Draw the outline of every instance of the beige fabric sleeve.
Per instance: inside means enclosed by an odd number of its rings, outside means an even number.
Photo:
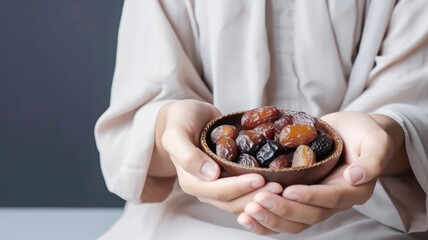
[[[384,219],[369,207],[362,207],[358,208],[365,214],[386,224],[408,232],[421,231],[426,231],[428,227],[427,211],[428,175],[428,82],[428,30],[426,19],[428,12],[428,4],[422,0],[414,1],[398,1],[393,11],[386,34],[378,54],[375,59],[375,66],[370,73],[368,81],[363,92],[344,109],[349,110],[375,112],[385,114],[396,120],[402,127],[405,133],[405,140],[407,152],[414,176],[392,177],[381,178],[379,182],[397,210],[402,225],[398,227],[394,219]],[[380,205],[381,201],[377,202],[376,195],[366,205]]]
[[[96,124],[95,131],[96,142],[100,153],[101,167],[108,189],[127,201],[140,202],[140,196],[143,189],[153,149],[155,122],[159,109],[167,103],[180,99],[197,99],[211,102],[211,93],[200,78],[194,45],[196,35],[191,23],[192,1],[153,1],[127,0],[124,4],[119,32],[115,73],[112,86],[110,106],[100,118]]]

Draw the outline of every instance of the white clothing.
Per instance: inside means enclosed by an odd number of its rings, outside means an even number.
[[[427,232],[428,150],[428,29],[425,16],[428,16],[428,1],[421,0],[381,1],[324,0],[320,1],[298,0],[293,3],[292,18],[291,55],[286,61],[292,61],[292,71],[296,77],[289,91],[271,93],[275,90],[288,87],[288,82],[275,75],[279,65],[270,48],[277,49],[267,22],[271,15],[266,16],[266,0],[158,0],[125,0],[119,36],[116,68],[112,89],[110,106],[97,122],[95,133],[103,173],[109,190],[130,202],[122,218],[102,239],[210,239],[209,237],[232,239],[311,239],[329,239],[333,236],[353,236],[360,239],[405,239],[401,232]],[[304,111],[319,116],[332,112],[347,110],[382,113],[392,117],[403,127],[408,155],[414,176],[381,178],[371,199],[362,205],[338,214],[292,238],[285,234],[261,237],[242,229],[236,222],[236,217],[226,213],[186,195],[176,186],[172,194],[163,203],[139,204],[153,148],[155,119],[159,109],[168,102],[190,98],[211,102],[224,113],[268,105]]]

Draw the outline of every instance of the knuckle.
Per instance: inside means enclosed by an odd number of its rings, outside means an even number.
[[[179,159],[179,163],[183,169],[187,171],[191,169],[192,167],[192,163],[196,157],[196,151],[192,150],[193,151],[186,151]]]
[[[332,194],[331,197],[330,202],[330,206],[333,207],[340,206],[342,204],[343,200],[343,196],[340,194]]]
[[[268,223],[271,229],[280,229],[284,228],[283,224],[281,223],[283,222],[277,221],[269,221]]]
[[[278,211],[280,216],[285,217],[289,215],[290,213],[290,209],[287,207],[280,207],[282,208],[278,208]]]
[[[313,203],[316,199],[315,195],[310,193],[305,193],[300,195],[301,200],[300,201],[308,203]]]

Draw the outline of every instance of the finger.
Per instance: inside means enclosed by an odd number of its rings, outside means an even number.
[[[262,187],[254,191],[249,193],[233,199],[229,201],[219,201],[212,198],[199,198],[200,201],[211,204],[215,206],[224,211],[230,212],[236,214],[242,213],[244,210],[245,205],[249,202],[259,193],[264,192],[268,192],[272,194],[278,195],[278,194],[282,193],[283,189],[281,185],[277,183],[273,182],[268,183]]]
[[[286,199],[280,196],[267,193],[263,192],[258,194],[254,197],[254,202],[258,204],[268,211],[272,213],[274,217],[265,216],[266,220],[261,224],[272,229],[280,230],[279,228],[274,226],[276,221],[277,221],[277,217],[291,221],[301,223],[308,225],[312,225],[320,222],[326,219],[339,210],[334,208],[326,208],[313,205],[304,204],[294,201]],[[263,214],[262,212],[257,214]]]
[[[303,223],[292,221],[277,215],[265,209],[260,205],[255,202],[251,202],[246,205],[245,209],[245,213],[255,220],[259,224],[254,224],[254,228],[253,231],[260,234],[264,234],[268,230],[275,232],[284,232],[288,233],[295,234],[299,233],[310,226]],[[259,225],[263,226],[265,228],[261,228]]]
[[[330,184],[308,185],[296,185],[290,186],[284,190],[282,196],[287,199],[300,203],[325,208],[345,210],[356,204],[362,204],[370,197],[373,191],[374,181],[357,186],[350,185],[343,181],[336,181]]]
[[[241,213],[238,217],[237,219],[238,223],[245,227],[247,229],[251,231],[260,235],[267,235],[278,234],[278,232],[273,231],[268,228],[265,227],[252,218],[252,217],[245,213]]]
[[[177,169],[179,183],[184,192],[202,199],[210,199],[218,201],[226,202],[253,191],[261,187],[265,184],[265,180],[261,175],[257,174],[247,174],[239,176],[223,178],[213,181],[208,181],[202,180],[196,177],[184,170],[178,166]]]
[[[184,130],[180,129],[174,130],[166,130],[162,137],[162,143],[165,149],[170,155],[173,162],[176,167],[178,166],[187,172],[198,178],[210,181],[218,178],[220,174],[220,169],[218,165],[208,156],[198,148],[195,145],[192,141],[192,137]]]
[[[385,131],[381,130],[376,130],[368,134],[361,144],[360,156],[354,161],[350,161],[351,165],[345,169],[343,176],[346,181],[350,184],[355,185],[363,184],[377,178],[381,174],[383,170],[387,165],[388,161],[392,154],[392,147],[393,143],[389,135]]]

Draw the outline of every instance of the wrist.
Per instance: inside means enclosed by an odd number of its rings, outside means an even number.
[[[168,103],[161,108],[158,113],[155,126],[155,139],[152,156],[149,169],[147,174],[154,177],[172,177],[176,175],[175,167],[174,166],[167,151],[164,148],[162,144],[162,138],[165,128],[167,120],[168,112],[169,109],[173,103]]]
[[[386,133],[390,136],[393,143],[393,151],[392,156],[389,162],[384,170],[381,175],[384,176],[392,176],[405,174],[411,171],[410,164],[407,155],[405,144],[404,132],[400,125],[393,119],[388,116],[381,114],[371,114],[370,116],[383,128]]]

